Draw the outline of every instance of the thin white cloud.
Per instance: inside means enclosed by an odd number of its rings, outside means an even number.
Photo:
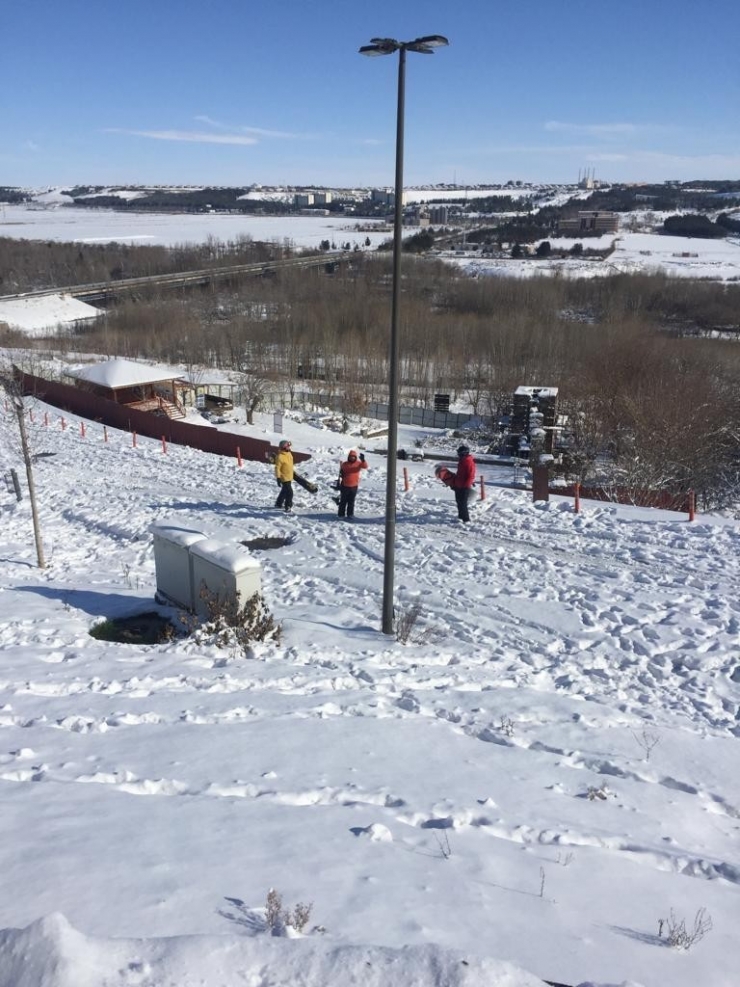
[[[381,139],[371,138],[360,139],[360,144],[368,146],[381,146],[387,142]]]
[[[556,133],[562,133],[572,135],[608,138],[633,136],[648,128],[629,123],[615,123],[579,124],[558,121],[547,121],[544,126],[545,131]]]
[[[727,174],[737,173],[740,168],[740,154],[722,154],[716,153],[692,154],[667,153],[651,151],[640,151],[628,156],[632,160],[657,164],[665,168],[690,168],[695,172],[699,173],[701,169],[715,173],[723,172]]]
[[[306,135],[241,125],[229,125],[211,118],[206,115],[199,115],[194,118],[197,122],[205,124],[219,130],[231,133],[248,134],[253,134],[258,136],[285,139],[301,139]]]
[[[259,143],[257,138],[243,134],[220,134],[192,131],[170,130],[152,131],[115,128],[106,128],[105,132],[144,137],[150,139],[166,141],[221,144],[232,145],[253,145]]]
[[[586,155],[588,161],[593,162],[619,162],[628,160],[630,156],[626,154],[614,153],[597,152],[595,153],[590,153]]]

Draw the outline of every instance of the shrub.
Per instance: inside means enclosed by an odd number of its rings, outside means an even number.
[[[265,920],[266,928],[275,936],[285,935],[286,928],[290,927],[301,934],[309,921],[313,905],[299,902],[292,910],[283,907],[282,896],[272,887],[267,894],[265,909]]]
[[[213,593],[203,584],[200,591],[200,598],[204,601],[208,616],[198,629],[201,634],[205,632],[215,637],[218,644],[225,646],[235,642],[247,653],[252,643],[256,641],[272,641],[278,644],[282,635],[282,625],[277,623],[267,607],[261,594],[255,593],[241,606],[239,593],[223,595]]]
[[[433,643],[441,633],[433,627],[419,628],[418,626],[422,612],[421,604],[416,601],[408,606],[399,610],[395,618],[395,632],[396,640],[403,644],[426,644]]]
[[[671,908],[668,919],[659,919],[659,937],[663,939],[664,931],[666,941],[669,946],[679,949],[688,950],[693,945],[701,940],[713,927],[711,916],[707,914],[706,909],[702,907],[696,913],[692,928],[687,928],[685,919],[678,919]]]

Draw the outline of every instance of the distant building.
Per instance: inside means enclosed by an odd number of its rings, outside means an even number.
[[[445,205],[434,205],[429,208],[429,216],[431,224],[437,226],[445,226],[448,224],[449,216],[449,207]]]
[[[579,172],[578,187],[582,189],[589,190],[598,189],[601,185],[600,181],[595,178],[595,169],[586,169],[584,173]]]
[[[409,226],[416,226],[424,228],[430,226],[430,214],[428,209],[424,206],[417,206],[405,212],[403,220],[404,225]]]
[[[313,205],[315,200],[315,196],[314,193],[307,193],[296,193],[294,196],[294,205],[299,208],[304,208]]]
[[[394,193],[388,189],[371,189],[370,198],[373,203],[385,205],[393,205],[395,201]]]
[[[619,217],[615,212],[598,211],[579,211],[576,217],[565,218],[558,222],[558,233],[569,236],[575,235],[579,236],[598,235],[617,232],[619,227]]]
[[[327,191],[318,191],[313,193],[313,197],[315,205],[327,205],[331,203],[333,197],[331,192]]]

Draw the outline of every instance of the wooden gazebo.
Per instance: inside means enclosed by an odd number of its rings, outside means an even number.
[[[116,358],[97,364],[76,368],[65,373],[74,380],[76,386],[95,395],[142,411],[159,412],[173,418],[182,418],[186,413],[177,391],[190,386],[186,383],[184,374],[170,368]]]

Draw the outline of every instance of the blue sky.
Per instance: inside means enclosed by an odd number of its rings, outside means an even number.
[[[0,125],[0,184],[35,186],[79,183],[392,185],[398,57],[362,58],[356,50],[376,35],[408,40],[427,33],[447,35],[451,45],[431,56],[408,54],[404,183],[500,183],[508,180],[569,182],[587,168],[605,182],[740,177],[740,4],[735,0],[676,0],[510,0],[255,0],[195,2],[191,0],[96,0],[5,0],[0,11],[2,34]]]

